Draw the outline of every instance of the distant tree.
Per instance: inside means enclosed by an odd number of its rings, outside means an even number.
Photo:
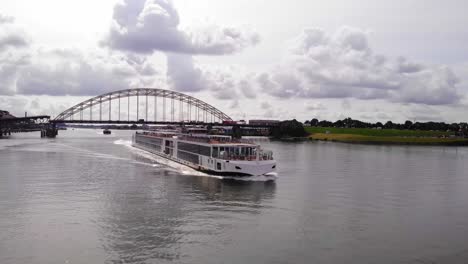
[[[460,130],[460,128],[459,124],[455,123],[451,123],[453,124],[448,125],[448,129],[447,130],[453,131],[455,132]]]
[[[413,127],[413,122],[408,120],[406,122],[405,120],[404,127],[406,129],[411,129],[412,125]]]
[[[323,120],[319,122],[317,126],[322,127],[332,127],[333,125],[333,123],[329,121],[325,120]]]
[[[377,122],[376,124],[376,128],[377,127],[383,128],[384,125],[380,122]]]
[[[394,127],[394,125],[392,121],[387,121],[385,125],[384,126],[385,129],[393,129]]]
[[[344,122],[341,120],[339,120],[334,123],[333,124],[334,127],[341,128],[345,126]]]
[[[310,121],[310,125],[315,127],[319,125],[319,120],[315,118],[314,118]]]
[[[304,125],[295,119],[293,120],[283,121],[276,127],[272,128],[272,136],[277,139],[291,137],[303,137],[307,134],[303,126]]]
[[[349,118],[347,118],[342,121],[343,125],[343,126],[348,128],[352,127],[352,126],[354,122],[351,118],[347,117]]]

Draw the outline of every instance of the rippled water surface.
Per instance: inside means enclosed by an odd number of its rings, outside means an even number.
[[[274,151],[278,164],[278,178],[273,182],[261,177],[245,180],[225,180],[204,175],[179,166],[175,167],[129,145],[132,131],[113,131],[113,135],[107,136],[93,130],[60,131],[57,139],[40,139],[38,134],[23,134],[0,140],[0,263],[288,263],[468,263],[468,149],[451,147],[372,146],[314,142],[292,143],[262,143]]]

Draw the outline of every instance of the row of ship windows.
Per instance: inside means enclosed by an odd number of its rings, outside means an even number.
[[[211,156],[211,147],[204,146],[200,145],[187,143],[181,142],[179,142],[178,145],[178,149],[181,150],[193,153],[198,154],[205,156]]]
[[[137,137],[136,141],[139,142],[145,142],[147,143],[161,145],[162,143],[162,139],[153,138]]]
[[[152,146],[157,147],[161,147],[161,145],[152,143],[150,142],[143,141],[137,140],[136,143],[144,145]]]
[[[179,142],[178,145],[178,149],[196,154],[198,154],[206,156],[211,156],[211,148],[206,146],[201,146],[201,145]],[[148,144],[155,146],[161,146],[162,144],[162,140],[160,139],[139,137],[141,138],[137,138],[137,142],[141,144],[145,143]]]
[[[195,164],[199,164],[199,157],[198,155],[179,150],[177,153],[177,157],[184,160]]]
[[[137,141],[138,144],[145,146],[158,151],[161,151],[161,146],[149,143],[143,142],[139,142]]]
[[[199,156],[196,154],[207,156],[211,156],[211,149],[210,147],[193,144],[181,142],[178,142],[178,148],[177,157],[186,161],[197,164],[199,163]],[[161,152],[162,139],[156,139],[152,138],[152,139],[141,137],[135,141],[140,144],[154,149]],[[165,147],[168,149],[172,149],[172,147]]]

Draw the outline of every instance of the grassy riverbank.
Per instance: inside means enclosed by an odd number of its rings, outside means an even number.
[[[437,131],[402,130],[390,129],[371,129],[349,128],[336,128],[314,127],[306,127],[306,131],[310,134],[310,138],[315,140],[334,141],[351,143],[378,144],[394,144],[427,145],[468,145],[468,139],[453,137],[453,133],[449,132]]]

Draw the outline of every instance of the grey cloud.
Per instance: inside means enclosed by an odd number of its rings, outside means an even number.
[[[316,103],[306,102],[305,105],[306,110],[311,111],[326,110],[326,108],[323,104],[319,103]]]
[[[13,23],[15,19],[14,18],[14,17],[4,15],[0,14],[0,24]]]
[[[35,99],[34,100],[30,102],[30,107],[28,108],[36,110],[40,109],[40,104],[38,99],[37,98]]]
[[[403,76],[401,89],[397,91],[392,91],[393,99],[400,102],[434,105],[452,104],[458,102],[461,96],[457,88],[459,80],[450,68],[446,67],[434,67],[425,70]]]
[[[390,115],[386,113],[380,112],[376,114],[376,117],[380,120],[393,120],[393,116]]]
[[[15,84],[17,76],[18,66],[13,64],[7,65],[6,66],[3,62],[0,66],[0,95],[13,95],[15,92]]]
[[[27,47],[29,44],[28,36],[20,29],[13,24],[14,20],[12,17],[9,17],[0,15],[0,52],[7,50],[9,48],[16,48]]]
[[[279,98],[289,98],[298,94],[301,86],[297,79],[294,78],[294,76],[285,74],[280,72],[276,72],[273,76],[267,73],[263,73],[258,76],[256,80],[262,90],[263,91],[269,94]],[[292,83],[292,85],[288,85],[288,83]]]
[[[14,20],[12,17],[8,17],[0,15],[0,52],[6,52],[9,48],[13,49],[26,47],[29,45],[29,41],[28,37],[22,30],[18,28],[13,24]]]
[[[17,93],[27,95],[77,95],[90,96],[116,90],[129,88],[139,83],[140,81],[138,70],[121,58],[113,56],[101,56],[94,54],[85,55],[77,51],[55,50],[50,52],[41,52],[35,56],[35,60],[29,65],[23,68],[17,80]]]
[[[248,30],[242,30],[228,27],[224,28],[216,26],[212,26],[193,32],[186,32],[179,29],[179,16],[177,11],[170,0],[126,0],[118,4],[114,7],[113,22],[107,37],[101,43],[115,49],[147,54],[157,51],[192,54],[222,55],[235,53],[249,46],[256,45],[259,41],[259,35]]]
[[[146,56],[142,56],[130,53],[125,53],[122,57],[121,59],[137,70],[140,75],[145,76],[153,76],[158,74],[158,72],[154,67],[148,60]]]
[[[415,122],[421,122],[437,120],[443,120],[443,117],[441,116],[441,112],[429,106],[418,106],[410,108],[410,109],[408,113],[406,113],[406,119],[408,119]]]
[[[282,98],[302,97],[309,98],[353,98],[369,100],[376,99],[384,99],[397,102],[434,105],[453,104],[458,102],[461,96],[458,86],[458,79],[450,68],[439,66],[427,66],[409,61],[405,58],[389,59],[384,56],[375,54],[369,45],[366,32],[362,30],[348,27],[343,27],[334,34],[329,34],[319,29],[308,29],[292,42],[286,62],[279,65],[268,73],[257,74],[256,82],[263,91],[275,97]]]
[[[28,42],[25,37],[21,34],[18,34],[14,33],[12,34],[7,35],[3,36],[0,36],[0,51],[5,49],[9,47],[23,47],[28,46]]]
[[[24,98],[11,96],[0,96],[0,102],[1,110],[5,110],[9,111],[12,115],[19,116],[23,116],[24,112],[26,109],[25,108],[28,102],[28,100]]]
[[[229,108],[232,109],[240,108],[239,107],[239,101],[237,100],[233,100]]]
[[[16,82],[21,68],[29,62],[29,56],[26,50],[22,48],[29,46],[29,43],[25,34],[13,24],[14,18],[0,15],[0,89],[0,95],[13,95],[16,91]]]
[[[175,90],[185,92],[195,92],[203,90],[207,88],[208,82],[205,78],[201,70],[195,67],[192,57],[187,55],[179,54],[167,54],[167,77],[169,85]]]
[[[342,99],[341,107],[345,110],[349,110],[353,107],[352,106],[350,102],[348,99],[344,99],[343,101]]]
[[[183,92],[193,92],[208,91],[216,98],[222,100],[238,100],[240,93],[239,91],[240,87],[239,83],[232,73],[233,72],[218,70],[202,70],[196,66],[192,56],[184,54],[177,54],[169,53],[167,56],[167,79],[171,89]]]
[[[216,71],[218,72],[211,73],[211,91],[215,98],[222,100],[237,100],[239,97],[237,89],[237,82],[231,74],[224,72]]]
[[[255,92],[254,87],[249,81],[245,80],[241,80],[238,84],[240,89],[245,97],[250,99],[254,99],[257,97]]]
[[[396,120],[393,118],[395,117],[383,112],[377,112],[373,113],[364,113],[359,115],[359,118],[372,122],[382,122],[384,123],[389,120]]]
[[[270,109],[271,107],[271,106],[268,102],[264,101],[266,102],[262,102],[260,106],[262,110],[263,109],[266,110],[266,109]]]
[[[423,65],[412,62],[408,62],[406,58],[402,57],[401,57],[397,59],[398,67],[398,72],[401,73],[415,73],[420,71],[424,69]]]

